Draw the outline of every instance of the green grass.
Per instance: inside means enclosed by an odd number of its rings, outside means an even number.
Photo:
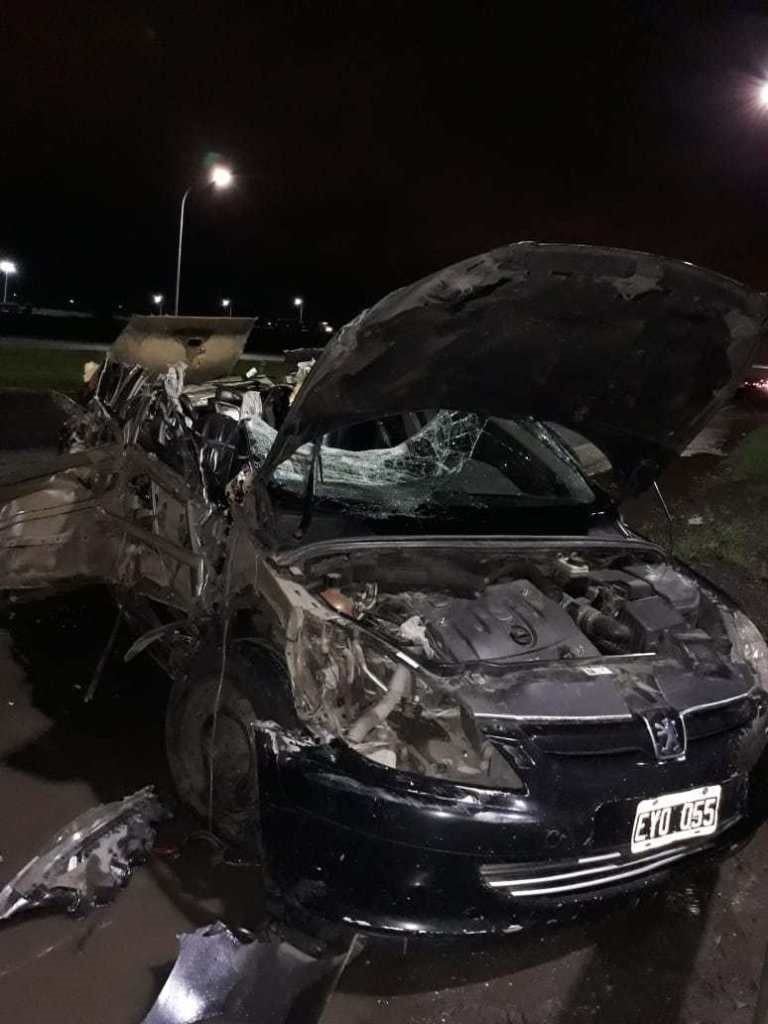
[[[768,580],[768,540],[764,525],[768,517],[768,426],[759,426],[744,437],[725,458],[698,457],[706,460],[706,467],[696,474],[686,459],[681,460],[661,482],[662,492],[666,495],[673,519],[672,534],[675,555],[695,565],[718,563],[733,567],[757,580]],[[644,535],[665,547],[669,541],[670,529],[651,493],[630,507],[629,523]]]
[[[40,390],[56,390],[69,394],[75,394],[82,385],[83,364],[90,360],[98,360],[102,354],[91,350],[47,349],[20,347],[0,347],[0,387],[16,387]]]
[[[729,463],[734,480],[741,480],[768,481],[768,426],[762,426],[753,431],[745,437],[729,458]]]
[[[78,392],[83,383],[83,364],[88,361],[100,361],[103,355],[99,351],[76,349],[41,349],[23,346],[0,347],[0,387],[15,387],[39,390],[55,390],[71,395]],[[282,362],[254,362],[242,360],[235,369],[235,375],[243,374],[252,367],[276,382],[280,381],[286,372],[286,364]]]

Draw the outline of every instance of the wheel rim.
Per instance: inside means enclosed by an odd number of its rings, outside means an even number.
[[[207,780],[213,779],[213,793],[214,807],[226,811],[243,811],[253,805],[255,797],[255,766],[254,749],[249,725],[235,709],[225,705],[219,709],[218,717],[209,716],[203,724],[200,739],[204,769]]]

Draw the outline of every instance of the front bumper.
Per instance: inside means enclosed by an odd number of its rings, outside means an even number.
[[[388,770],[322,749],[274,755],[262,791],[263,834],[268,875],[284,906],[308,918],[386,935],[444,937],[510,933],[542,923],[566,922],[662,884],[672,871],[698,857],[738,846],[766,816],[765,781],[768,771],[764,753],[749,771],[734,770],[733,745],[713,741],[710,751],[700,747],[695,759],[672,765],[652,765],[627,780],[625,768],[616,765],[617,778],[607,771],[599,782],[603,801],[585,783],[545,804],[511,794],[488,794],[487,800],[457,800],[455,789],[426,780],[408,789],[380,785],[392,774]],[[644,854],[631,855],[628,845],[637,800],[717,782],[724,785],[718,832],[710,837],[686,841]]]

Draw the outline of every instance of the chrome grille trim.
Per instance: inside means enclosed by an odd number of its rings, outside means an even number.
[[[618,863],[606,863],[596,866],[545,874],[539,872],[526,875],[511,875],[512,870],[520,871],[521,865],[487,864],[480,868],[481,879],[489,888],[500,889],[513,896],[528,896],[556,894],[604,885],[610,885],[616,882],[648,873],[705,849],[710,843],[691,845],[684,849],[666,850],[645,856],[622,860]],[[503,874],[506,867],[511,874]],[[552,883],[567,882],[561,885]]]

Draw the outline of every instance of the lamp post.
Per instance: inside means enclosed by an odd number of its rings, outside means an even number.
[[[297,308],[298,312],[299,323],[300,327],[303,327],[304,301],[302,297],[295,297],[293,301],[293,305]]]
[[[179,315],[179,307],[182,249],[185,211],[187,199],[196,185],[191,185],[185,191],[182,197],[180,208],[176,271],[174,315]],[[216,164],[211,169],[207,183],[218,190],[229,188],[233,184],[234,176],[230,168],[220,164]]]
[[[158,316],[163,314],[164,300],[163,294],[157,293],[152,295],[152,301],[157,309]]]
[[[4,274],[3,297],[3,303],[7,303],[8,282],[9,276],[13,275],[17,273],[17,265],[12,260],[4,259],[0,261],[0,271]]]
[[[222,298],[221,303],[221,307],[226,311],[226,315],[232,317],[232,304],[230,298]]]

